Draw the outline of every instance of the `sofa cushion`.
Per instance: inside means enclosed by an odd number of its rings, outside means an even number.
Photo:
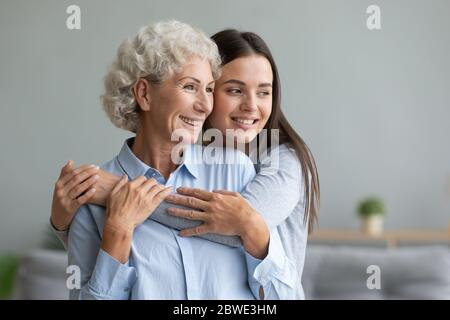
[[[68,299],[69,293],[66,284],[67,275],[65,271],[67,266],[67,253],[64,251],[38,249],[30,252],[23,256],[21,260],[17,277],[17,289],[13,296],[17,299],[44,300],[44,299],[55,300]]]
[[[402,247],[394,249],[378,248],[368,248],[344,246],[318,246],[314,245],[307,248],[305,264],[302,280],[305,293],[307,299],[450,299],[450,248],[437,246]],[[366,269],[371,265],[377,265],[380,269],[381,289],[368,289],[367,280],[373,274]]]

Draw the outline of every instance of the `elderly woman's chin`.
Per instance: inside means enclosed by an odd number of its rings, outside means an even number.
[[[191,119],[180,116],[181,120],[182,121],[178,121],[177,127],[172,133],[172,141],[182,141],[187,144],[192,144],[196,143],[201,134],[204,121],[196,120]]]

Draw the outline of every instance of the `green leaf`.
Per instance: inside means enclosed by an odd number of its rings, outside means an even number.
[[[359,202],[359,203],[357,207],[357,211],[360,216],[363,217],[380,214],[384,215],[386,212],[386,207],[383,200],[381,198],[377,197],[368,197]]]
[[[0,256],[0,299],[8,299],[11,295],[14,283],[15,278],[18,268],[19,262],[19,258],[12,254],[5,254]]]

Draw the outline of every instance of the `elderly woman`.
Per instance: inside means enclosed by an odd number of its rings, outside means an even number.
[[[222,155],[227,158],[232,157],[238,161],[225,164],[204,164],[201,159],[201,147],[194,144],[206,118],[212,111],[212,93],[220,62],[216,45],[202,33],[185,24],[173,21],[142,28],[133,41],[126,41],[120,46],[117,56],[105,80],[106,91],[103,97],[104,108],[115,126],[136,133],[135,137],[127,140],[116,157],[102,166],[103,170],[123,177],[113,190],[105,208],[94,205],[84,205],[78,211],[71,225],[69,235],[69,265],[79,266],[81,273],[81,288],[71,290],[70,298],[77,299],[253,299],[262,297],[271,298],[292,298],[293,290],[289,284],[296,267],[291,263],[279,263],[287,260],[276,229],[270,231],[262,218],[256,214],[237,214],[224,222],[228,234],[242,238],[243,248],[233,248],[198,238],[183,238],[175,231],[148,218],[159,204],[170,194],[171,187],[192,187],[210,190],[223,189],[239,193],[255,175],[253,164],[244,154],[232,149],[224,149]],[[178,141],[171,138],[180,130],[186,146],[180,150],[176,148]],[[277,283],[270,292],[260,292],[267,282]],[[181,163],[174,162],[174,156],[182,159]]]

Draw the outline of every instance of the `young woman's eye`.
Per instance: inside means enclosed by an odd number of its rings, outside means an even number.
[[[270,94],[270,92],[268,91],[261,91],[263,92],[259,92],[258,95],[263,96],[269,96]]]
[[[233,94],[240,94],[243,92],[238,88],[231,88],[227,90],[228,93]]]

